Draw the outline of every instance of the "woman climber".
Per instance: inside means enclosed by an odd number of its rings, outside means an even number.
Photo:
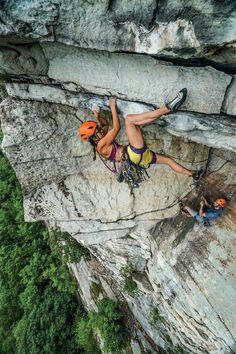
[[[99,113],[95,110],[93,111],[100,124],[94,121],[89,121],[82,123],[78,130],[78,134],[83,141],[90,142],[95,148],[98,154],[107,160],[118,162],[124,161],[126,157],[134,164],[146,168],[153,164],[163,164],[167,165],[176,172],[197,180],[201,177],[202,171],[192,171],[182,166],[169,157],[152,151],[147,147],[140,127],[142,125],[149,124],[170,112],[176,112],[186,99],[187,93],[187,89],[183,88],[176,96],[173,100],[165,103],[165,105],[152,111],[139,114],[127,114],[125,118],[125,125],[129,143],[128,147],[121,145],[115,140],[120,130],[120,122],[117,111],[115,98],[110,98],[109,103],[112,115],[112,127],[109,131],[106,121],[100,118]]]

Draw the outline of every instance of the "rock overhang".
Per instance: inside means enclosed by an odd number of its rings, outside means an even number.
[[[10,36],[12,42],[16,36],[23,40],[54,41],[79,47],[97,49],[107,51],[123,51],[147,53],[158,55],[187,58],[213,58],[216,62],[225,63],[230,58],[231,62],[235,62],[235,52],[229,48],[235,41],[235,32],[236,6],[233,0],[222,3],[215,1],[192,1],[183,7],[182,1],[166,1],[165,6],[153,0],[149,0],[141,3],[133,0],[128,3],[124,1],[118,2],[81,2],[79,7],[76,0],[71,1],[69,5],[66,0],[60,1],[41,0],[32,2],[22,1],[17,3],[12,0],[2,4],[0,10],[1,23],[0,30],[1,36]],[[222,52],[222,48],[230,50],[226,56]]]

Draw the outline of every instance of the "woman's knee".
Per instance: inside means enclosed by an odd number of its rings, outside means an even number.
[[[130,114],[126,114],[125,117],[125,124],[126,126],[133,125],[134,124],[132,115]]]

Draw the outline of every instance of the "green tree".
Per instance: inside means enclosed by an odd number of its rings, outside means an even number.
[[[86,354],[100,354],[101,352],[99,348],[98,349],[98,344],[94,336],[93,329],[91,325],[88,317],[84,316],[83,318],[79,317],[77,323],[75,332],[76,334],[76,340],[78,344],[81,349],[84,349]]]
[[[134,297],[137,293],[137,284],[133,279],[133,275],[134,271],[132,267],[133,266],[127,265],[122,270],[122,274],[124,278],[123,287],[123,291],[130,295]]]
[[[21,319],[17,323],[14,329],[14,334],[16,341],[16,352],[20,354],[59,353],[57,354],[72,353],[77,353],[77,346],[73,337],[73,330],[71,323],[74,319],[73,315],[76,310],[77,306],[76,302],[72,299],[70,294],[54,291],[54,293],[50,287],[47,288],[39,294],[38,289],[33,287],[29,287],[21,299],[23,303],[25,311]],[[34,297],[32,294],[29,290],[34,290]]]
[[[123,315],[119,307],[118,302],[112,300],[107,298],[98,301],[98,312],[90,312],[88,315],[78,319],[76,329],[76,335],[77,341],[81,348],[83,348],[87,354],[93,354],[97,353],[94,348],[96,346],[96,342],[93,336],[94,333],[99,332],[101,336],[104,343],[104,351],[109,352],[113,354],[121,354],[122,350],[126,348],[128,343],[128,332],[122,321]]]
[[[23,210],[21,189],[14,172],[6,159],[0,151],[0,353],[9,354],[35,354],[44,353],[55,354],[66,353],[70,354],[81,353],[75,338],[75,319],[82,315],[83,311],[75,296],[77,285],[69,271],[66,263],[68,258],[64,256],[56,239],[52,242],[51,234],[42,223],[25,223]]]
[[[112,300],[107,298],[104,298],[98,302],[98,313],[90,313],[90,324],[94,330],[98,329],[99,330],[104,341],[104,350],[111,353],[116,354],[120,354],[122,349],[124,349],[127,345],[128,338],[128,334],[127,330],[121,320],[123,318],[123,314],[119,308],[118,302]]]

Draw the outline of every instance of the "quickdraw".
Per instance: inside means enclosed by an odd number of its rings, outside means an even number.
[[[116,161],[110,161],[104,158],[99,154],[98,154],[101,160],[108,169],[112,172],[116,174],[116,178],[119,183],[123,182],[128,184],[131,190],[139,187],[140,183],[146,180],[150,177],[147,172],[147,167],[148,169],[149,165],[144,167],[137,164],[135,164],[130,160],[125,147],[122,158],[120,162]],[[112,168],[111,166],[112,163]]]
[[[121,167],[117,173],[116,174],[118,183],[119,182],[124,182],[128,184],[131,189],[138,188],[141,182],[146,180],[150,177],[149,176],[147,172],[147,169],[138,165],[132,163],[132,162],[128,157],[123,163]]]
[[[122,159],[119,164],[118,168],[116,168],[116,178],[119,183],[123,182],[128,184],[131,190],[135,188],[138,188],[141,182],[146,180],[150,177],[149,176],[146,170],[150,166],[145,167],[135,164],[130,160],[128,155],[127,152],[127,146],[124,150],[123,154]]]

